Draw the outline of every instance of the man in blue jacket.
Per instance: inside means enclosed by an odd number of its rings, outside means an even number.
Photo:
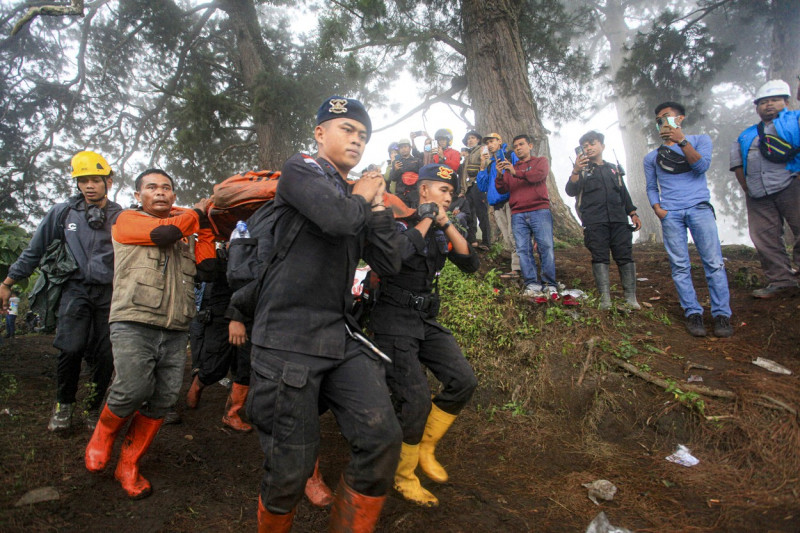
[[[768,285],[752,292],[755,298],[768,298],[798,289],[798,282],[784,240],[784,226],[788,223],[794,236],[793,251],[795,265],[800,265],[800,184],[800,111],[786,109],[790,93],[789,85],[781,80],[772,80],[763,85],[756,94],[754,103],[761,122],[744,130],[732,146],[730,153],[730,167],[745,192],[750,236],[758,252]]]
[[[712,142],[708,135],[685,135],[681,127],[686,111],[679,102],[663,102],[655,108],[656,123],[663,145],[644,156],[644,168],[649,202],[662,224],[663,239],[680,302],[687,319],[686,328],[692,336],[706,336],[706,331],[703,322],[703,309],[698,300],[691,278],[691,266],[686,229],[690,231],[703,265],[709,288],[712,316],[714,320],[714,334],[718,337],[728,337],[732,335],[730,300],[727,277],[719,240],[714,210],[711,204],[706,174],[711,162]]]
[[[510,277],[520,277],[520,260],[516,250],[511,223],[511,209],[508,202],[509,193],[501,194],[497,191],[495,183],[497,172],[497,162],[510,160],[512,165],[516,163],[518,159],[515,153],[508,151],[507,145],[502,142],[502,137],[497,133],[491,133],[482,140],[488,149],[481,154],[481,170],[477,173],[476,182],[479,190],[487,194],[488,204],[493,207],[494,216],[504,241],[506,248],[512,252],[511,271],[503,276]]]
[[[56,402],[48,426],[49,431],[61,431],[69,428],[75,404],[82,359],[86,357],[92,364],[93,373],[91,378],[92,394],[88,401],[87,426],[93,430],[113,371],[113,361],[109,336],[109,315],[112,291],[114,257],[111,239],[111,228],[122,209],[107,197],[113,173],[105,158],[95,152],[83,151],[72,157],[72,176],[76,181],[79,193],[54,207],[45,215],[28,246],[9,269],[8,274],[0,287],[0,304],[6,312],[12,284],[27,278],[33,273],[52,242],[58,238],[64,242],[79,267],[62,288],[54,346],[60,350],[57,367],[57,391]]]

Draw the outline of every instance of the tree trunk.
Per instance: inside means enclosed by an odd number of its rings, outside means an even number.
[[[772,4],[774,21],[771,52],[768,79],[781,79],[787,82],[793,88],[789,106],[794,109],[798,109],[798,74],[800,74],[800,46],[798,46],[798,38],[800,38],[800,10],[797,5],[797,0],[773,0]]]
[[[507,143],[516,135],[527,133],[534,139],[534,155],[550,158],[550,150],[545,129],[541,123],[528,79],[526,64],[520,41],[516,16],[510,0],[499,0],[489,3],[478,0],[462,0],[462,38],[465,49],[467,84],[472,106],[475,112],[477,130],[485,133],[498,132]],[[554,235],[561,239],[576,239],[582,235],[580,227],[561,198],[552,170],[547,179],[554,226]]]
[[[258,150],[258,161],[261,168],[280,168],[283,163],[291,154],[276,148],[281,145],[280,141],[281,137],[275,121],[270,121],[267,115],[259,109],[256,95],[260,78],[266,74],[268,65],[271,60],[270,51],[261,34],[257,13],[253,0],[223,0],[220,7],[228,16],[232,30],[236,37],[239,67],[253,110],[253,125],[256,135]]]
[[[643,164],[644,156],[649,152],[648,140],[641,130],[641,121],[637,119],[642,112],[637,108],[635,98],[617,97],[615,103],[626,156],[627,187],[642,222],[642,227],[639,233],[641,241],[651,241],[662,242],[661,224],[651,207],[647,195]],[[625,45],[630,31],[625,23],[624,9],[618,2],[609,1],[603,9],[604,19],[602,25],[602,30],[610,45],[610,60],[612,77],[622,65],[626,54]]]

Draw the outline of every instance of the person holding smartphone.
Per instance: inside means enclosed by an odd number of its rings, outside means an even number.
[[[702,262],[709,289],[712,316],[714,320],[714,334],[718,337],[730,337],[733,333],[728,282],[719,239],[714,209],[711,203],[706,174],[711,162],[712,144],[709,135],[686,135],[681,127],[687,112],[681,103],[666,101],[655,107],[655,121],[663,145],[644,156],[644,167],[648,199],[655,213],[661,220],[664,244],[668,255],[674,283],[687,320],[686,327],[691,335],[701,337],[707,334],[703,322],[703,308],[699,301],[692,282],[687,229],[691,234]]]
[[[632,231],[638,231],[642,225],[622,177],[624,173],[619,166],[603,160],[604,144],[604,135],[596,131],[591,131],[580,137],[579,146],[575,149],[577,158],[566,186],[566,194],[576,198],[576,210],[584,227],[584,244],[592,255],[592,270],[600,297],[600,308],[609,310],[611,306],[609,272],[609,251],[618,267],[627,305],[631,309],[640,309],[636,296],[636,270],[632,252]],[[634,225],[629,227],[628,216]]]

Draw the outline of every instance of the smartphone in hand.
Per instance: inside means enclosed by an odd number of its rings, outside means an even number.
[[[584,152],[581,146],[579,146],[574,149],[574,150],[577,157],[584,155]]]

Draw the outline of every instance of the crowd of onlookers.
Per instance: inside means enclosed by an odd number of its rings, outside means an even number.
[[[447,259],[466,272],[478,270],[477,252],[493,245],[491,215],[511,256],[511,269],[501,277],[521,281],[524,295],[542,303],[559,299],[563,286],[557,280],[548,184],[550,161],[535,155],[533,138],[521,131],[506,144],[499,133],[466,132],[461,151],[454,149],[452,131],[416,132],[390,145],[385,173],[371,164],[355,182],[347,181],[372,133],[368,113],[359,101],[332,96],[319,108],[315,133],[319,157],[297,154],[286,162],[273,204],[263,206],[275,227],[257,237],[275,239],[260,277],[236,292],[228,283],[226,250],[209,219],[210,201],[204,198],[190,209],[175,207],[174,180],[161,169],[145,169],[135,180],[136,209],[124,210],[108,197],[114,174],[103,156],[87,150],[73,156],[71,172],[80,193],[50,209],[0,287],[7,336],[13,336],[19,301],[15,286],[39,268],[51,284],[42,296],[59,309],[54,346],[58,347],[57,396],[47,429],[58,431],[70,428],[83,359],[89,363],[93,393],[87,400],[87,425],[94,431],[84,457],[89,471],[101,471],[110,460],[116,435],[128,427],[114,475],[131,498],[149,495],[150,484],[139,472],[139,461],[165,420],[172,418],[183,376],[187,335],[191,332],[192,378],[185,406],[196,409],[204,387],[235,374],[221,422],[243,433],[257,428],[269,463],[259,505],[259,523],[289,525],[302,488],[316,504],[334,500],[318,473],[316,416],[333,409],[360,465],[344,474],[334,508],[333,523],[347,523],[356,507],[377,520],[388,479],[399,459],[393,485],[408,499],[427,506],[439,504],[413,474],[418,464],[434,481],[445,481],[448,475],[432,455],[436,444],[469,399],[477,383],[452,335],[435,321],[439,308],[437,274]],[[683,131],[687,110],[678,102],[664,101],[653,110],[661,145],[643,158],[649,203],[659,219],[672,276],[690,335],[705,336],[704,311],[693,286],[687,232],[691,233],[708,285],[715,336],[733,335],[728,281],[706,176],[712,156],[712,138]],[[744,130],[730,148],[730,167],[745,193],[750,232],[768,284],[752,293],[755,298],[771,298],[798,290],[797,274],[784,241],[784,226],[792,228],[794,264],[800,263],[800,111],[788,110],[789,85],[779,79],[764,84],[753,98],[759,122]],[[632,234],[642,227],[618,164],[604,160],[605,136],[593,130],[581,136],[565,192],[576,201],[602,310],[612,307],[609,274],[610,257],[618,266],[626,310],[638,310]],[[369,323],[376,345],[364,338],[346,305],[358,259],[365,259],[381,277],[382,296]],[[445,386],[432,403],[424,374],[391,364],[430,368]],[[393,220],[386,193],[394,193],[408,208],[400,222]],[[391,362],[385,371],[365,348]],[[393,411],[390,392],[400,423],[384,416]],[[239,417],[246,404],[252,426]]]

